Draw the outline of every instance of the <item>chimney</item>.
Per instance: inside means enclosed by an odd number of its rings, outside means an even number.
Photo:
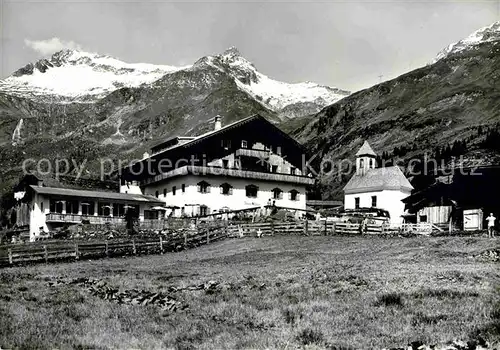
[[[149,158],[149,153],[148,152],[144,152],[143,155],[143,159],[145,159]]]
[[[215,121],[214,130],[218,130],[221,129],[222,125],[221,121],[222,117],[219,115],[218,114],[215,118]]]

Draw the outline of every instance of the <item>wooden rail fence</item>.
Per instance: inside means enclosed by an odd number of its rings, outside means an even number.
[[[363,226],[359,223],[320,221],[262,222],[237,222],[220,220],[218,221],[199,222],[195,228],[172,230],[167,236],[161,235],[148,238],[115,238],[108,240],[103,239],[87,240],[47,240],[36,242],[0,246],[0,266],[6,266],[23,263],[46,262],[61,260],[93,259],[118,256],[156,254],[162,254],[169,251],[176,251],[206,244],[228,237],[236,237],[270,235],[322,235],[345,234],[381,234],[386,230],[382,224],[368,224]]]
[[[254,235],[322,235],[345,234],[382,234],[385,230],[384,225],[380,223],[376,224],[369,224],[365,225],[362,232],[360,223],[335,222],[329,221],[315,221],[309,220],[307,221],[281,222],[243,223],[230,223],[227,230],[230,237]]]
[[[154,254],[162,254],[169,251],[175,251],[190,248],[217,241],[226,238],[228,234],[225,226],[207,226],[202,229],[171,236],[167,238],[160,236],[153,238],[149,238],[101,240],[84,241],[80,240],[57,240],[19,244],[15,244],[0,246],[0,266],[7,266],[17,264],[43,262],[47,263],[51,261],[66,260],[73,260],[102,258],[106,257],[127,256]]]

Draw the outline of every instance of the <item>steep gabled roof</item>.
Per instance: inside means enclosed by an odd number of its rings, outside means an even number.
[[[287,160],[292,163],[301,164],[303,155],[306,153],[303,145],[259,114],[256,114],[227,125],[219,129],[210,131],[196,137],[186,142],[178,144],[154,154],[151,157],[143,159],[127,166],[123,169],[126,173],[126,169],[135,168],[140,169],[140,163],[144,164],[150,161],[157,162],[162,159],[168,159],[175,163],[179,158],[188,159],[193,155],[202,154],[209,159],[212,155],[216,160],[214,145],[224,134],[236,133],[240,132],[244,135],[266,135],[273,134],[273,136],[286,142],[284,145],[287,152],[292,152],[288,156]]]
[[[400,190],[411,191],[413,187],[398,166],[394,166],[390,167],[385,167],[372,169],[368,169],[364,174],[354,174],[344,188],[344,192],[347,194],[387,190]]]
[[[232,123],[222,127],[217,130],[212,130],[200,135],[193,138],[187,142],[180,144],[174,146],[163,151],[158,153],[159,154],[172,151],[174,149],[182,147],[183,148],[187,148],[192,145],[200,142],[206,139],[216,135],[221,134],[227,131],[238,127],[253,121],[259,120],[264,121],[277,132],[281,134],[291,140],[298,147],[303,148],[303,146],[294,139],[259,114],[255,114]]]
[[[359,156],[368,155],[376,157],[377,155],[373,150],[369,144],[366,140],[356,154],[356,156]]]

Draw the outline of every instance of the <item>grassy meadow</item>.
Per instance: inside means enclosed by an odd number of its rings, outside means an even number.
[[[76,348],[80,349],[129,348],[227,349],[240,348],[299,348],[364,349],[403,346],[413,341],[421,341],[427,344],[443,343],[454,340],[484,339],[490,342],[500,341],[500,271],[498,263],[473,257],[486,250],[499,248],[500,240],[481,237],[434,237],[400,238],[323,236],[319,237],[275,237],[230,239],[187,251],[158,255],[7,268],[0,270],[0,348]],[[93,296],[83,286],[68,284],[50,286],[49,281],[58,278],[75,278],[79,277],[99,279],[121,290],[136,289],[169,293],[189,307],[181,311],[166,312],[153,305],[144,306],[118,304]],[[179,287],[202,284],[208,281],[220,282],[224,287],[214,291],[194,290],[170,291],[172,286]]]

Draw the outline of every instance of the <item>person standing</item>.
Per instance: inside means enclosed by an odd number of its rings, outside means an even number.
[[[493,216],[493,213],[489,213],[491,214],[487,217],[488,227],[488,236],[490,237],[494,237],[494,229],[495,225],[496,217]]]

